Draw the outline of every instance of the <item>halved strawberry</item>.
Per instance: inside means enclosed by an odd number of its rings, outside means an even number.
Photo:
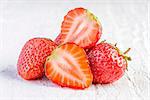
[[[80,47],[75,44],[71,43],[66,43],[68,44],[64,44],[55,49],[47,59],[45,63],[45,73],[48,79],[52,80],[53,82],[58,84],[59,85],[63,87],[68,87],[78,89],[83,89],[88,87],[92,84],[93,76],[90,69],[88,60],[85,52],[83,48]]]
[[[80,47],[85,48],[89,48],[95,45],[99,39],[102,33],[102,28],[100,23],[97,18],[98,17],[96,17],[90,12],[86,9],[82,8],[76,8],[68,12],[68,14],[64,17],[64,21],[63,22],[62,21],[61,32],[55,40],[56,44],[61,45],[59,44],[63,44],[69,42],[78,44]]]

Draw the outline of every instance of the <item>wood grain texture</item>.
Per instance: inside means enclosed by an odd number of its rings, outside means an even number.
[[[138,2],[135,0],[120,2],[119,1],[113,2],[109,0],[105,0],[108,2],[73,2],[75,3],[69,2],[62,3],[56,2],[51,3],[47,1],[36,2],[33,0],[29,2],[25,1],[19,2],[17,0],[14,2],[8,2],[8,0],[4,1],[2,0],[0,11],[0,26],[2,26],[0,32],[0,39],[1,43],[0,50],[0,100],[64,100],[149,100],[150,96],[150,69],[149,71],[150,63],[149,65],[150,57],[150,45],[149,47],[150,40],[149,33],[150,13],[150,3],[146,0],[138,0]],[[22,79],[17,73],[16,64],[20,50],[23,45],[29,38],[34,37],[51,37],[53,40],[59,34],[51,34],[54,33],[59,33],[59,27],[61,23],[63,17],[69,9],[73,8],[81,6],[89,9],[99,18],[102,24],[103,28],[103,32],[102,37],[100,41],[106,39],[107,41],[115,44],[117,42],[119,48],[124,51],[129,47],[131,47],[129,54],[132,58],[132,62],[129,62],[128,70],[122,78],[115,82],[111,84],[103,85],[93,85],[88,88],[84,90],[75,90],[66,88],[62,88],[54,84],[45,77],[41,79],[33,81],[27,81]]]
[[[32,99],[43,100],[43,98],[47,99],[49,98],[52,100],[74,100],[78,99],[83,100],[100,100],[98,99],[107,100],[126,100],[124,99],[131,100],[148,100],[148,89],[149,79],[150,79],[147,73],[145,72],[138,72],[131,69],[118,81],[115,82],[115,83],[104,85],[93,85],[89,88],[84,90],[75,90],[66,88],[62,88],[52,83],[46,78],[45,77],[41,79],[33,81],[27,81],[20,78],[16,72],[16,69],[14,69],[14,66],[7,66],[7,68],[0,71],[0,81],[1,79],[0,86],[1,86],[0,93],[0,98],[4,100],[6,99],[11,100],[27,99],[32,100]]]

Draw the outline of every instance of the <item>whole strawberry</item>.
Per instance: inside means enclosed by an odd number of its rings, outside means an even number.
[[[33,38],[26,42],[26,43],[22,49],[21,53],[20,53],[17,65],[17,69],[20,76],[23,78],[28,80],[33,79],[41,78],[44,74],[44,64],[47,56],[49,56],[54,49],[55,49],[56,45],[52,40],[44,38]]]
[[[93,83],[102,83],[100,84],[110,83],[115,81],[122,77],[124,73],[127,68],[127,60],[131,60],[131,58],[126,56],[126,53],[131,49],[129,48],[125,53],[121,53],[119,49],[116,46],[116,45],[109,44],[109,43],[102,42],[96,45],[96,46],[92,48],[88,54],[88,57],[90,64],[93,75]]]

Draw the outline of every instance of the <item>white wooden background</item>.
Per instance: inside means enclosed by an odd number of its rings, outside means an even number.
[[[148,33],[150,25],[150,10],[150,3],[146,0],[110,0],[102,1],[94,0],[81,2],[73,1],[75,2],[67,1],[58,1],[50,0],[52,1],[44,0],[0,0],[0,100],[146,100],[150,97],[149,93],[150,77],[149,69],[150,65],[148,62],[150,57],[150,47],[149,49],[150,38]],[[47,37],[53,39],[58,35],[63,17],[69,10],[76,7],[84,7],[88,9],[94,13],[100,20],[102,24],[103,28],[103,32],[101,40],[105,39],[110,42],[114,43],[118,42],[118,47],[124,51],[126,48],[130,47],[132,48],[129,54],[132,58],[132,60],[129,64],[128,70],[123,77],[119,80],[111,84],[105,85],[93,85],[87,89],[83,90],[75,90],[66,88],[62,88],[52,83],[44,77],[43,79],[34,81],[26,81],[20,78],[17,73],[16,68],[16,63],[21,49],[25,42],[29,39],[33,37]]]

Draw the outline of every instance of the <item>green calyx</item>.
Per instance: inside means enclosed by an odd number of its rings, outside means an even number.
[[[99,25],[100,23],[98,19],[98,17],[97,17],[88,10],[86,10],[87,15],[90,20],[96,20],[96,21]]]
[[[124,56],[125,59],[129,61],[133,60],[130,58],[132,57]]]
[[[132,60],[130,56],[127,55],[127,54],[131,49],[132,48],[128,48],[125,52],[121,52],[117,47],[117,42],[114,46],[118,52],[120,56],[121,54],[124,58],[127,64],[126,69],[128,72],[128,63],[127,62]]]
[[[117,42],[116,44],[112,46],[118,51],[119,55],[122,55],[126,61],[131,61],[131,56],[130,58],[127,54],[131,49],[132,48],[128,48],[125,52],[120,51],[117,47]]]
[[[132,60],[131,57],[130,57],[127,55],[126,55],[131,49],[132,48],[128,48],[123,54],[124,58],[128,61],[131,61]]]
[[[127,54],[131,49],[132,48],[128,48],[125,52],[120,51],[117,46],[117,43],[113,44],[115,45],[109,43],[110,45],[114,47],[114,49],[116,49],[119,54],[119,55],[123,56],[126,61],[127,63],[127,61],[131,61],[132,60],[130,56],[127,55]],[[107,41],[105,40],[104,40],[99,43],[105,43]],[[126,70],[128,70],[128,66],[127,64]]]
[[[53,59],[57,60],[58,58],[58,56],[55,49],[48,58],[47,56],[47,61],[51,60],[50,61]]]
[[[50,53],[52,54],[46,58],[46,61],[44,65],[44,69],[46,70],[46,62],[49,62],[53,60],[57,60],[58,58],[58,56],[56,52],[56,49]]]
[[[104,40],[99,43],[105,43],[107,41],[105,40]]]

